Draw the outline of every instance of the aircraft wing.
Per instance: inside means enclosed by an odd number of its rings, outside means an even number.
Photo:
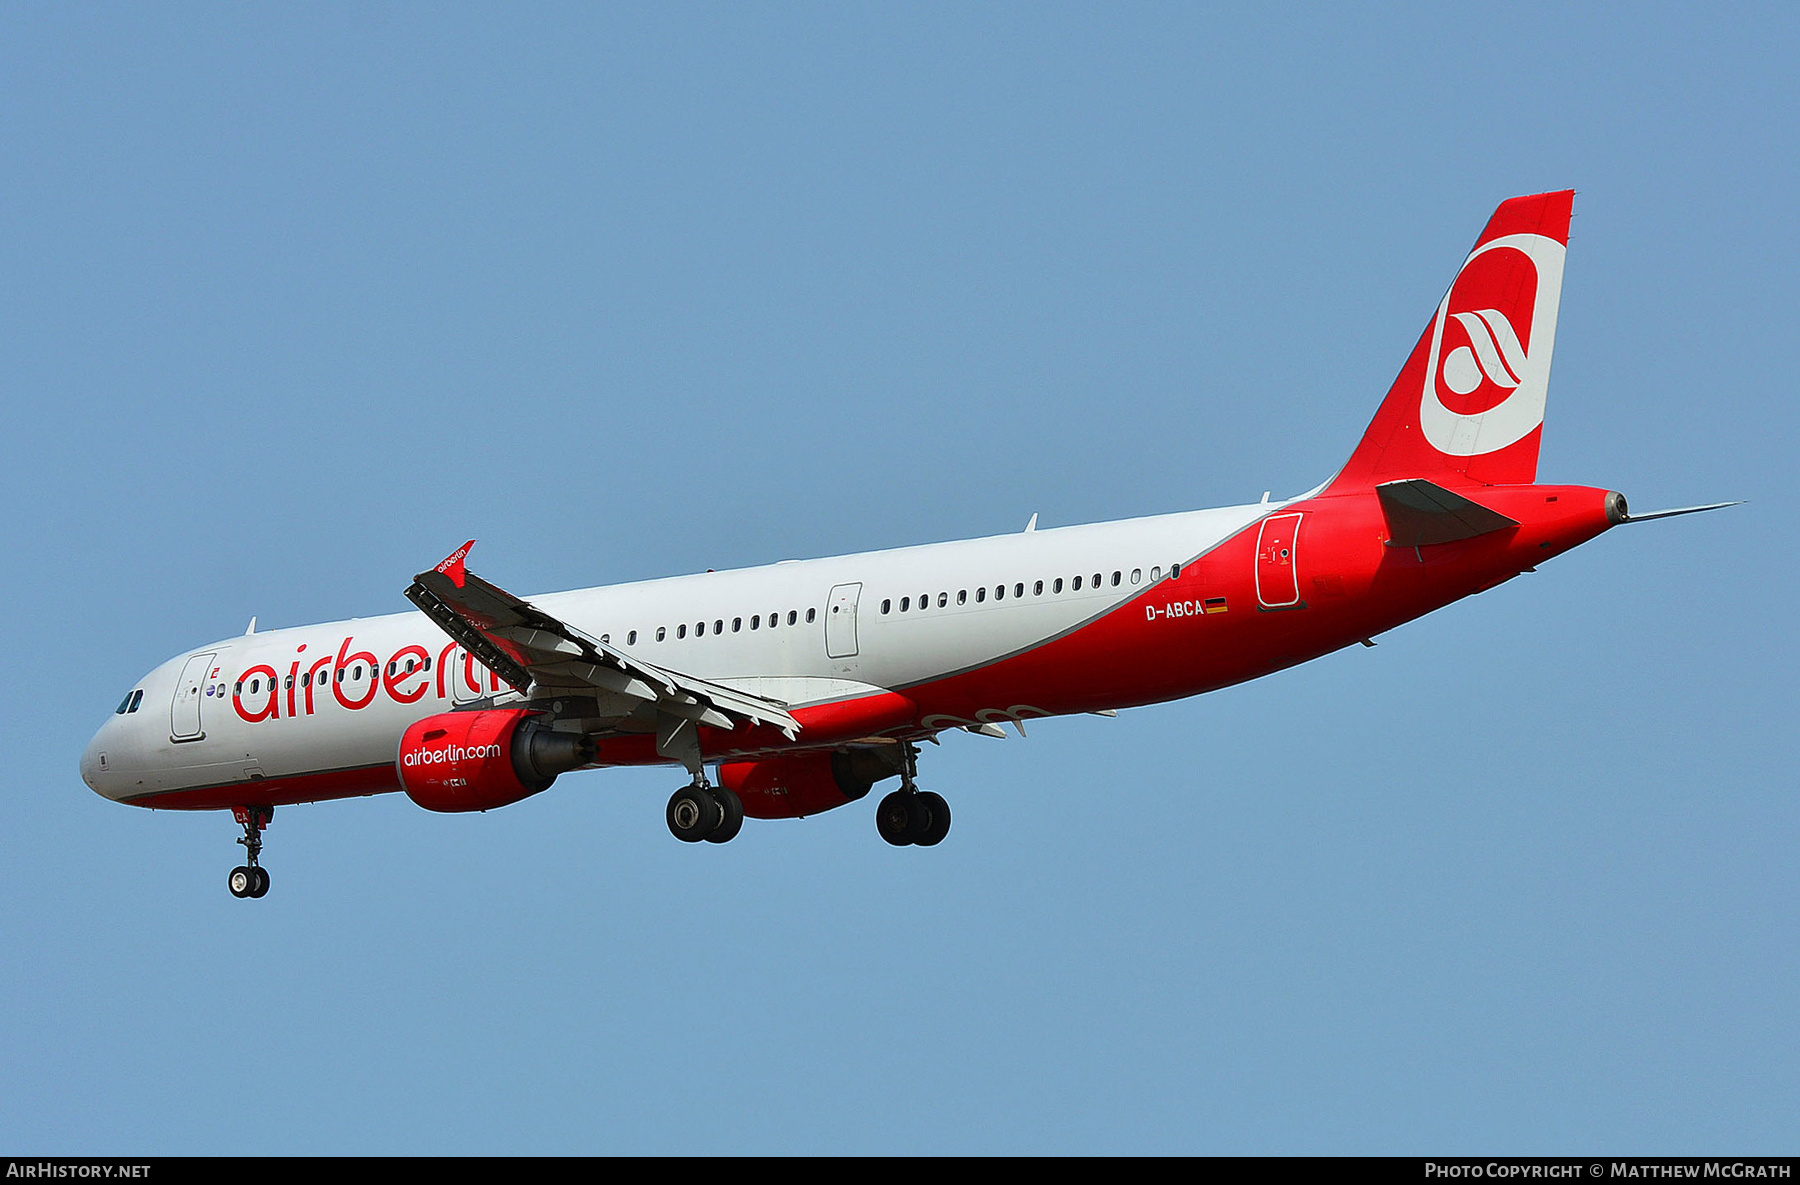
[[[800,726],[780,703],[632,658],[466,570],[465,561],[473,539],[432,570],[417,575],[405,595],[479,661],[533,702],[566,696],[593,697],[600,718],[620,718],[635,713],[660,720],[659,734],[687,722],[732,730],[740,724],[769,724],[793,739]]]

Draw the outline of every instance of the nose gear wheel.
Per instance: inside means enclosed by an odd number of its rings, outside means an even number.
[[[259,858],[262,847],[261,833],[272,819],[274,808],[270,806],[245,806],[233,808],[234,818],[243,826],[245,834],[236,841],[246,848],[248,863],[234,868],[228,878],[228,888],[233,896],[239,898],[260,898],[268,892],[270,881],[269,873],[259,865]]]

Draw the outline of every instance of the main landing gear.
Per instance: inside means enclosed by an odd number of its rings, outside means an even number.
[[[736,794],[727,787],[710,785],[702,773],[691,784],[677,791],[669,801],[666,815],[669,828],[676,838],[685,842],[700,842],[725,843],[734,838],[741,829],[744,817],[742,802]]]
[[[901,788],[882,798],[876,813],[877,830],[885,841],[896,846],[934,846],[945,838],[951,826],[951,812],[945,799],[931,791],[919,791],[916,785],[916,769],[917,747],[909,743],[905,746]]]
[[[262,844],[261,833],[273,818],[273,806],[233,807],[234,818],[244,827],[245,835],[236,841],[246,847],[249,864],[232,869],[228,881],[230,892],[237,898],[261,898],[267,893],[270,883],[269,873],[258,864]]]

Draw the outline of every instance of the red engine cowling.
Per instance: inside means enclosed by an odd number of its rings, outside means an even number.
[[[868,749],[808,753],[719,765],[720,781],[739,796],[746,816],[765,819],[803,817],[837,807],[865,796],[876,781],[901,773],[899,745]]]
[[[409,797],[422,808],[442,812],[483,811],[513,803],[549,788],[557,775],[593,760],[593,743],[581,735],[554,731],[534,718],[539,714],[522,708],[444,713],[415,722],[403,733],[397,757],[398,778]]]

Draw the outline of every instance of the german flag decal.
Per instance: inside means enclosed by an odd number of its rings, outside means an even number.
[[[1203,613],[1208,614],[1228,612],[1228,604],[1226,596],[1206,598],[1203,603]]]

